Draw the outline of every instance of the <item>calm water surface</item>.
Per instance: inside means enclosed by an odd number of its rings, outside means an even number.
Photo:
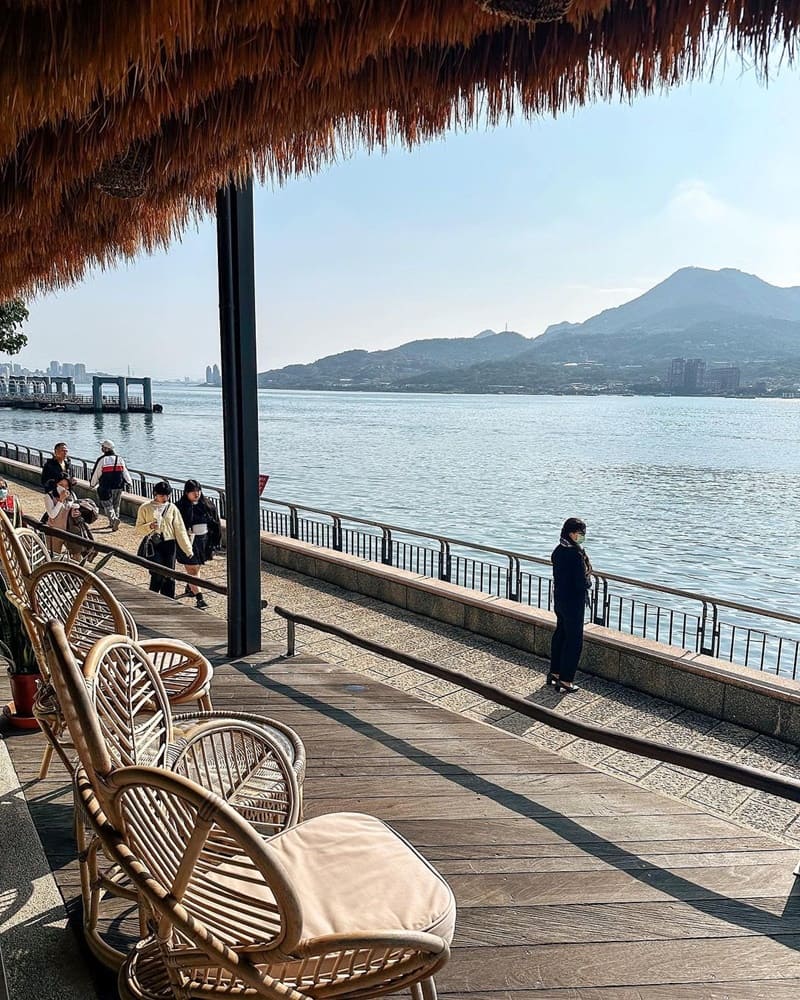
[[[274,497],[540,555],[549,555],[564,517],[575,513],[589,522],[587,547],[596,565],[606,570],[796,612],[800,554],[796,523],[800,498],[800,400],[753,400],[628,397],[458,396],[263,391],[259,393],[261,469],[272,476],[267,493]],[[131,467],[219,484],[223,481],[220,390],[156,386],[153,395],[166,412],[149,418],[139,416],[59,414],[0,410],[0,438],[48,449],[62,437],[77,455],[94,457],[100,437],[111,437]]]

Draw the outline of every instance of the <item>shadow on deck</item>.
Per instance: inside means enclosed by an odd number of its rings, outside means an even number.
[[[800,992],[800,889],[792,874],[796,853],[785,845],[707,813],[692,803],[666,798],[536,747],[494,728],[448,712],[398,690],[305,655],[284,661],[278,646],[234,663],[224,663],[225,622],[113,580],[112,587],[132,611],[144,635],[165,634],[195,642],[218,665],[212,692],[215,708],[255,711],[279,718],[300,732],[309,754],[305,793],[306,817],[337,810],[362,811],[381,817],[414,843],[450,881],[458,899],[459,915],[452,961],[437,978],[441,996],[476,1000],[590,1000],[722,1000],[787,1000]],[[9,737],[8,746],[48,859],[72,917],[79,913],[79,885],[71,831],[71,794],[65,774],[55,764],[47,781],[36,780],[43,739],[34,734]],[[115,996],[111,976],[98,976],[100,996]]]

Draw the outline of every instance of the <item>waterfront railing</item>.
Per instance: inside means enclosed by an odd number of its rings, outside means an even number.
[[[264,496],[260,508],[261,527],[264,531],[421,575],[543,610],[553,611],[553,592],[549,559]],[[590,622],[618,631],[796,680],[800,669],[800,615],[596,570],[588,613]],[[181,493],[184,481],[172,476],[131,469],[133,494],[150,498],[154,483],[164,479]],[[0,456],[40,467],[50,455],[39,449],[0,440]],[[204,492],[225,518],[226,496],[222,487],[204,486]],[[71,456],[75,475],[88,480],[94,461]]]

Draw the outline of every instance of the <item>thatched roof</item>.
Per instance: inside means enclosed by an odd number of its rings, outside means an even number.
[[[774,44],[791,49],[800,25],[800,0],[574,0],[564,18],[530,23],[488,13],[484,8],[505,5],[522,12],[537,2],[557,17],[570,0],[0,0],[0,297],[76,281],[90,265],[168,243],[194,214],[211,208],[215,189],[233,172],[255,171],[278,178],[317,168],[358,145],[381,148],[395,138],[413,144],[455,126],[482,119],[493,124],[518,109],[528,113],[553,112],[599,97],[626,96],[702,72],[721,48],[720,33],[763,68]],[[119,199],[120,190],[138,197]]]

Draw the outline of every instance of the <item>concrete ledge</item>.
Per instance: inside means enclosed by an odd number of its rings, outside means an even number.
[[[593,624],[586,624],[581,670],[685,707],[789,741],[800,744],[800,684],[680,648],[632,636]],[[551,613],[341,553],[318,549],[305,542],[262,533],[262,557],[265,561],[329,582],[447,624],[451,624],[544,658],[548,656],[556,617]]]
[[[685,707],[800,744],[800,683],[760,672],[676,647],[642,639],[589,623],[585,629],[584,649],[580,665],[582,670]],[[547,658],[555,625],[554,614],[339,552],[318,548],[308,543],[264,532],[261,537],[261,556],[264,561],[419,614],[507,644],[537,656]],[[39,469],[0,457],[0,469],[11,478],[39,486]],[[123,511],[132,518],[143,501],[139,496],[123,494]],[[79,481],[78,492],[89,493],[88,484]]]

